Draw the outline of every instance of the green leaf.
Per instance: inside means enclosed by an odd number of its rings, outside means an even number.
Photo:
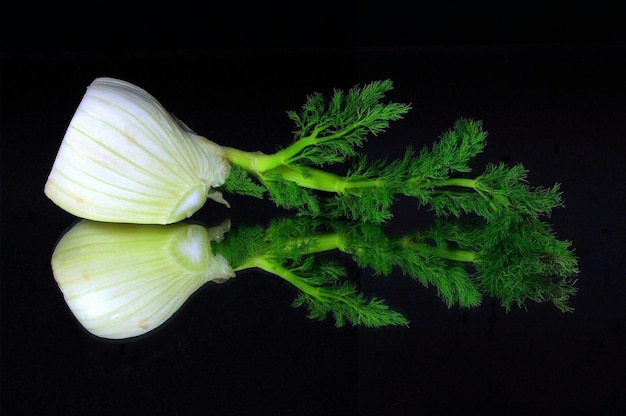
[[[300,293],[293,303],[294,307],[305,306],[308,312],[307,316],[311,319],[323,320],[330,315],[334,318],[336,327],[342,327],[349,323],[354,326],[374,327],[397,326],[408,326],[408,320],[400,313],[390,309],[382,299],[374,298],[367,299],[350,284],[343,284],[330,288],[326,288],[317,296],[312,296],[306,293]]]
[[[288,115],[296,124],[294,143],[279,153],[288,155],[283,163],[289,164],[296,163],[307,166],[322,166],[326,164],[342,162],[357,154],[356,149],[361,146],[369,134],[376,135],[388,128],[389,122],[402,118],[410,109],[410,105],[395,103],[380,103],[386,93],[393,88],[393,83],[389,80],[371,82],[362,87],[354,86],[347,94],[340,90],[335,90],[330,100],[326,100],[320,92],[310,95],[300,112],[289,111]]]
[[[232,164],[230,173],[222,187],[223,190],[228,193],[255,197],[261,199],[265,192],[265,188],[262,186],[254,182],[248,173],[242,168],[236,164]]]

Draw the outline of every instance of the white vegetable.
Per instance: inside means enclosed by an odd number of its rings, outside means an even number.
[[[230,165],[224,156],[222,147],[190,131],[187,127],[166,111],[156,99],[140,88],[124,81],[108,78],[98,78],[88,88],[69,125],[45,186],[45,194],[60,207],[77,216],[98,221],[149,224],[169,224],[188,217],[201,208],[209,197],[227,205],[220,193],[211,189],[222,185],[230,172]]]
[[[55,279],[63,294],[66,302],[78,321],[91,333],[102,338],[121,339],[142,335],[158,327],[170,318],[198,288],[210,281],[221,283],[235,275],[224,256],[211,254],[210,240],[220,241],[230,224],[210,228],[181,222],[171,226],[104,223],[81,220],[62,237],[54,250],[51,263]]]

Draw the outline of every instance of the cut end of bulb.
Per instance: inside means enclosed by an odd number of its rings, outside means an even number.
[[[207,190],[202,186],[197,186],[184,195],[180,202],[175,207],[168,222],[176,222],[190,217],[204,205],[207,199]]]
[[[180,237],[173,239],[173,254],[179,264],[191,271],[200,272],[204,271],[209,263],[209,251],[210,247],[207,233],[205,228],[199,225],[189,225],[181,230],[184,231]]]

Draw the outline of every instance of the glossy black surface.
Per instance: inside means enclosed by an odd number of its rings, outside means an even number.
[[[491,414],[618,414],[626,409],[626,317],[624,161],[623,144],[626,139],[625,48],[623,44],[570,42],[563,44],[446,45],[406,47],[231,49],[195,51],[44,54],[7,55],[2,62],[2,414],[122,415],[139,413],[157,415],[215,414],[340,415],[478,413]],[[289,307],[296,292],[276,277],[250,271],[221,286],[209,285],[200,290],[171,321],[150,336],[131,342],[102,342],[84,332],[68,310],[51,274],[49,260],[56,241],[75,219],[45,198],[43,187],[66,128],[88,84],[99,75],[121,78],[143,87],[196,132],[224,145],[268,152],[290,141],[292,127],[284,111],[300,108],[307,94],[387,78],[394,80],[393,100],[412,103],[413,111],[364,148],[373,157],[399,157],[406,145],[430,144],[459,117],[482,119],[489,134],[487,149],[476,161],[477,172],[488,162],[524,163],[532,186],[562,184],[567,208],[556,210],[551,220],[560,238],[573,240],[580,263],[579,293],[574,299],[575,313],[563,314],[549,304],[529,304],[526,310],[506,311],[488,298],[475,310],[448,309],[432,291],[398,274],[384,279],[351,270],[366,292],[380,294],[410,318],[410,328],[377,329],[334,328],[331,321],[308,321],[303,310]],[[230,196],[231,210],[210,202],[192,218],[210,225],[228,217],[234,221],[266,223],[270,218],[287,214],[268,202]],[[431,216],[408,201],[400,201],[388,230],[396,232],[428,222]]]

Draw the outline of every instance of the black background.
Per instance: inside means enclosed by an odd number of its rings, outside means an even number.
[[[417,17],[419,25],[409,26],[411,17],[398,12],[396,32],[375,26],[377,9],[359,8],[358,14],[344,11],[318,25],[273,13],[261,24],[205,30],[222,21],[212,13],[204,20],[187,11],[188,25],[168,26],[167,14],[138,31],[130,19],[85,19],[68,28],[73,34],[60,36],[53,21],[42,17],[30,23],[46,22],[35,43],[25,42],[19,29],[6,38],[1,64],[2,214],[2,414],[126,415],[255,414],[317,415],[442,414],[476,411],[485,414],[622,414],[626,409],[626,308],[624,195],[625,185],[623,144],[626,137],[625,46],[610,24],[597,26],[599,31],[563,18],[540,26],[559,28],[542,36],[522,20],[497,19],[475,31],[478,22],[458,13],[455,21],[445,12]],[[398,273],[385,279],[350,268],[367,293],[383,296],[411,320],[410,328],[376,329],[334,328],[331,321],[308,321],[303,310],[289,307],[296,292],[279,279],[256,272],[247,272],[223,285],[208,285],[197,292],[172,320],[149,336],[132,342],[104,342],[85,333],[68,310],[52,276],[49,261],[56,241],[74,219],[43,196],[43,187],[67,125],[88,84],[99,75],[121,78],[143,87],[196,132],[226,146],[269,152],[290,141],[292,127],[284,111],[300,108],[307,94],[388,78],[396,84],[388,98],[413,104],[413,111],[364,148],[371,157],[399,157],[406,146],[429,145],[460,116],[481,119],[489,135],[486,151],[475,160],[477,173],[489,162],[524,163],[532,186],[562,184],[567,208],[556,210],[550,220],[561,239],[572,240],[580,261],[579,293],[573,300],[575,313],[563,314],[549,304],[531,304],[507,313],[491,298],[475,309],[446,308],[431,288],[425,288]],[[209,225],[224,220],[261,223],[288,213],[274,208],[270,202],[230,196],[230,210],[210,202],[192,217]],[[393,234],[428,222],[431,215],[405,200],[399,201],[387,230]],[[173,32],[189,34],[185,43],[175,44]],[[283,32],[274,29],[273,22],[289,20]],[[114,38],[82,36],[100,30]]]

